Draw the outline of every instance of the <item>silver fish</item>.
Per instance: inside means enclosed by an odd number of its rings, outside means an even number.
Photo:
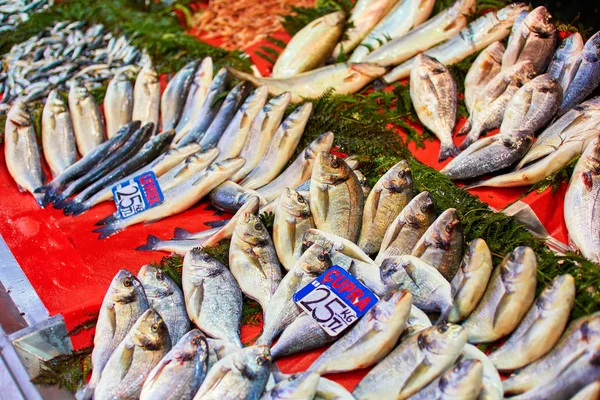
[[[404,255],[410,255],[416,244],[437,217],[433,200],[429,192],[425,191],[420,193],[411,200],[403,209],[389,226],[386,231],[384,236],[377,256],[375,262],[379,265],[385,258]]]
[[[555,278],[550,285],[545,288],[529,310],[515,331],[504,344],[488,356],[499,371],[509,371],[524,367],[549,352],[558,341],[567,324],[570,313],[574,304],[575,290],[575,284],[572,276],[567,274]]]
[[[450,283],[433,267],[415,257],[406,255],[385,259],[381,265],[381,277],[388,290],[392,290],[399,289],[408,290],[412,295],[414,305],[425,312],[438,312],[440,315],[440,319],[445,320],[452,307],[452,297]]]
[[[144,382],[152,370],[171,349],[171,342],[167,326],[162,318],[154,309],[150,308],[143,313],[131,328],[123,340],[114,351],[108,360],[94,394],[94,399],[101,400],[117,398],[127,400],[133,400],[139,398]]]
[[[296,191],[292,189],[286,189],[282,195],[278,204],[273,225],[273,242],[279,259],[286,270],[291,270],[299,259],[303,252],[302,245],[304,234],[308,229],[314,228],[314,223],[310,212],[310,208],[306,199]]]
[[[322,152],[317,155],[311,177],[309,202],[315,224],[318,229],[331,233],[353,242],[357,241],[362,221],[362,212],[364,204],[364,196],[357,177],[343,160],[328,153]]]
[[[191,154],[167,171],[159,176],[159,183],[162,190],[164,191],[173,187],[186,180],[190,177],[210,166],[215,161],[219,154],[219,150],[215,148],[204,150],[196,143],[194,143],[189,145],[172,149],[169,151],[176,150],[182,152],[189,146],[200,149]]]
[[[266,204],[266,200],[256,191],[251,189],[247,189],[236,183],[230,180],[224,182],[213,190],[210,194],[209,197],[212,206],[220,210],[231,213],[236,213],[250,198],[255,197],[259,198],[262,205]]]
[[[479,400],[501,400],[504,398],[504,394],[502,382],[500,375],[494,366],[494,365],[485,354],[475,346],[468,343],[464,346],[460,359],[467,360],[469,359],[478,360],[481,364],[483,368],[481,389],[477,398]]]
[[[268,346],[258,346],[245,347],[242,351],[234,353],[225,357],[215,364],[209,372],[194,399],[199,400],[237,400],[241,399],[254,400],[258,400],[263,392],[269,377],[271,362],[271,357]]]
[[[232,274],[225,266],[205,253],[199,247],[192,250],[185,255],[182,273],[182,284],[188,315],[194,324],[205,333],[211,337],[228,341],[242,348],[239,334],[242,308],[242,294],[239,286]]]
[[[231,241],[229,256],[229,263],[231,271],[245,294],[259,303],[264,311],[275,293],[282,277],[279,261],[271,238],[260,218],[253,214],[246,212],[237,222]]]
[[[74,79],[71,83],[68,98],[69,108],[79,152],[82,156],[86,155],[105,140],[103,119],[98,105],[89,91],[83,86],[81,86],[78,80]]]
[[[151,62],[147,62],[141,70],[138,75],[134,86],[132,120],[140,120],[143,126],[147,123],[152,122],[155,128],[154,133],[158,132],[158,123],[160,111],[160,84],[157,73]]]
[[[430,399],[449,400],[453,399],[458,400],[476,400],[480,393],[482,378],[482,367],[481,362],[477,360],[468,359],[458,361],[454,366],[419,392],[409,398],[412,400],[423,400]]]
[[[453,306],[448,318],[450,322],[457,323],[465,319],[475,308],[483,296],[492,272],[493,266],[490,251],[486,243],[483,239],[478,238],[471,242],[456,274],[451,282],[453,301]]]
[[[310,247],[314,242],[324,247],[332,254],[338,252],[348,257],[361,262],[375,265],[376,263],[354,243],[351,241],[324,231],[316,229],[309,229],[304,233],[303,242],[305,247]]]
[[[460,326],[443,324],[427,328],[406,339],[368,373],[358,384],[352,394],[358,400],[391,398],[406,399],[420,390],[441,374],[456,361],[466,341],[466,330]]]
[[[312,110],[312,103],[307,102],[297,108],[284,120],[274,134],[268,147],[259,163],[239,184],[248,189],[257,189],[269,183],[279,175],[293,154],[299,142],[309,118]]]
[[[202,232],[205,234],[200,237],[192,239],[178,239],[162,240],[158,237],[153,235],[148,235],[145,244],[137,247],[136,250],[141,251],[161,251],[183,255],[195,248],[200,247],[205,247],[205,242],[222,228],[213,228]]]
[[[365,202],[362,220],[362,226],[358,242],[358,246],[367,254],[374,254],[380,249],[386,230],[398,215],[407,205],[411,200],[413,196],[413,182],[411,169],[407,161],[402,160],[387,171],[378,181],[370,192]]]
[[[321,374],[346,372],[369,367],[378,363],[393,349],[405,327],[408,316],[411,308],[412,296],[409,291],[392,291],[389,295],[382,299],[345,334],[316,359],[307,370]]]
[[[320,379],[320,375],[316,373],[306,372],[291,375],[286,379],[281,380],[272,388],[266,392],[261,398],[261,400],[280,400],[284,399],[305,400],[312,400],[315,396]]]
[[[210,338],[206,338],[209,348],[208,371],[210,371],[215,364],[222,359],[227,356],[234,353],[238,352],[242,350],[242,348],[225,340]]]
[[[305,313],[302,313],[290,324],[284,330],[278,340],[272,348],[271,352],[274,360],[279,359],[284,356],[310,350],[315,349],[335,341],[336,337],[330,336],[312,317]]]
[[[544,6],[540,6],[529,13],[516,28],[511,33],[506,50],[503,56],[502,65],[502,71],[522,61],[530,61],[534,64],[536,73],[540,73],[544,71],[550,62],[556,48],[558,37],[557,30],[552,22],[552,17],[548,11]]]
[[[446,67],[436,59],[420,53],[415,59],[414,65],[410,72],[410,97],[420,122],[437,136],[440,141],[439,163],[458,154],[458,150],[452,141],[452,135],[456,121],[456,106],[457,102],[456,85],[452,76]]]
[[[462,326],[467,328],[469,343],[475,343],[492,342],[514,331],[527,312],[534,300],[535,295],[537,264],[535,253],[530,247],[518,247],[506,256],[500,266],[494,269],[485,293],[479,304],[465,321]]]
[[[208,369],[209,348],[205,337],[199,330],[194,329],[183,336],[154,368],[147,377],[140,394],[140,400],[191,400],[206,376]]]
[[[413,304],[411,307],[410,313],[406,323],[406,327],[405,331],[401,334],[400,342],[406,338],[414,334],[427,328],[432,326],[431,321],[427,315]]]
[[[159,268],[147,264],[142,267],[138,273],[138,278],[143,286],[150,306],[158,312],[163,318],[167,326],[171,339],[171,343],[177,343],[190,329],[190,323],[186,311],[183,293],[176,283]]]
[[[351,393],[338,383],[329,379],[321,377],[319,380],[314,398],[314,400],[355,400]]]
[[[472,113],[478,97],[487,83],[497,75],[501,69],[501,63],[505,48],[502,42],[498,41],[491,44],[482,51],[473,62],[465,78],[464,87],[464,99],[468,112]]]
[[[181,115],[176,127],[177,134],[176,139],[177,141],[186,134],[188,133],[195,118],[199,115],[204,103],[211,83],[213,79],[213,63],[210,57],[204,58],[195,72],[192,83],[189,89]]]
[[[133,103],[133,87],[127,75],[124,71],[120,71],[109,81],[103,103],[104,114],[106,122],[106,134],[109,139],[113,137],[119,130],[123,126],[132,121]]]
[[[553,78],[557,79],[564,91],[568,88],[574,76],[580,55],[584,45],[582,37],[578,31],[563,40],[554,55],[548,67],[547,71]]]
[[[600,396],[600,380],[594,382],[589,384],[579,391],[576,395],[571,398],[571,400],[597,400]]]
[[[56,90],[52,90],[49,95],[43,110],[42,117],[42,145],[46,161],[50,167],[53,177],[57,176],[68,167],[77,161],[77,150],[72,122],[68,109],[64,102]]]
[[[162,95],[160,101],[161,107],[160,112],[161,116],[162,130],[175,129],[178,123],[183,111],[189,90],[193,83],[195,72],[200,62],[194,60],[186,65],[175,74],[169,82]]]

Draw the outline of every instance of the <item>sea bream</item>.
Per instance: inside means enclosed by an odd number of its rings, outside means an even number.
[[[465,359],[459,361],[451,368],[440,377],[432,382],[416,394],[410,397],[411,400],[426,400],[430,399],[443,400],[477,400],[480,393],[482,381],[482,374],[483,368],[480,361],[472,359]]]
[[[335,341],[336,337],[331,336],[309,315],[305,313],[301,313],[293,322],[286,327],[277,341],[272,347],[272,354],[274,361],[284,356],[301,352],[315,349]]]
[[[261,398],[261,400],[282,400],[286,399],[303,400],[314,400],[321,377],[317,373],[305,372],[301,372],[284,377],[275,384],[275,386],[266,391]]]
[[[50,167],[53,177],[57,177],[62,172],[71,165],[77,161],[77,149],[71,117],[68,108],[63,100],[57,90],[52,90],[48,96],[42,115],[42,146],[44,153],[44,158]]]
[[[187,94],[181,115],[176,126],[177,135],[175,140],[178,140],[188,132],[192,125],[193,121],[199,114],[205,101],[209,88],[213,78],[213,63],[211,57],[206,57],[201,62],[194,74],[192,82]]]
[[[104,134],[104,123],[101,111],[93,96],[77,79],[72,79],[68,97],[68,103],[78,149],[79,152],[83,157],[93,150],[105,140]]]
[[[211,191],[209,198],[212,206],[216,209],[230,213],[236,213],[250,198],[255,197],[259,198],[261,205],[266,205],[266,199],[262,198],[258,192],[254,190],[245,188],[231,180],[227,180]]]
[[[106,122],[106,134],[109,139],[113,137],[119,130],[123,126],[132,121],[133,103],[133,87],[125,71],[120,71],[109,81],[103,103],[104,114]]]
[[[486,47],[477,57],[473,62],[465,78],[464,85],[464,99],[467,110],[472,113],[478,97],[481,93],[489,81],[495,77],[501,70],[501,63],[505,48],[501,41],[497,41]]]
[[[151,62],[147,62],[143,67],[136,78],[133,95],[133,103],[132,120],[140,120],[143,126],[151,121],[154,125],[154,133],[158,133],[158,123],[160,111],[160,84],[157,73]]]
[[[459,360],[478,360],[482,366],[482,382],[480,391],[477,400],[501,400],[504,398],[504,394],[502,382],[500,375],[491,361],[484,353],[475,346],[468,343],[464,345],[461,355],[460,355]]]
[[[195,60],[188,63],[175,74],[170,80],[161,97],[160,104],[160,113],[162,127],[162,131],[176,128],[183,111],[188,93],[194,79],[195,72],[199,64],[199,60]]]
[[[574,32],[562,41],[555,53],[548,67],[547,72],[549,74],[559,82],[564,92],[569,86],[577,69],[579,58],[584,46],[583,40],[581,34],[578,32]]]

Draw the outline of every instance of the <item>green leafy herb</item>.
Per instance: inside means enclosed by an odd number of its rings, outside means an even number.
[[[94,317],[88,319],[77,325],[71,330],[67,333],[67,336],[74,336],[84,331],[92,329],[95,327],[98,320],[98,316],[94,316]]]
[[[40,372],[38,376],[32,379],[33,384],[46,385],[58,385],[74,392],[85,383],[85,379],[91,370],[91,354],[93,347],[91,346],[80,350],[74,351],[72,353],[58,356],[46,361],[42,361],[40,368]]]
[[[161,259],[159,263],[154,262],[152,265],[155,267],[159,268],[181,288],[182,286],[182,282],[181,275],[182,277],[183,256],[176,254],[170,256],[166,256]]]
[[[244,300],[242,310],[242,317],[241,321],[242,325],[246,325],[251,327],[259,325],[262,321],[262,309],[258,302],[255,301],[244,296]]]

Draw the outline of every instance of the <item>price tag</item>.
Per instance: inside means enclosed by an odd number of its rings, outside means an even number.
[[[313,318],[330,336],[337,336],[350,325],[373,307],[380,299],[348,272],[340,267],[335,265],[294,294],[293,298],[297,305]]]
[[[122,219],[128,218],[145,210],[156,206],[160,204],[164,201],[164,197],[159,185],[156,175],[153,171],[148,171],[127,181],[117,185],[112,188],[115,203]]]

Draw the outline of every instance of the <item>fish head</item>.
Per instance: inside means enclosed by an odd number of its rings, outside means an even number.
[[[513,24],[517,17],[523,12],[529,10],[529,6],[524,3],[512,3],[497,11],[496,16],[499,21],[505,21],[510,23],[509,28]]]
[[[411,190],[413,185],[413,179],[411,169],[407,161],[406,160],[402,160],[387,171],[382,180],[382,184],[384,188],[393,193],[398,193],[403,192],[408,189]]]
[[[441,377],[438,386],[441,392],[452,398],[463,398],[470,397],[471,392],[479,393],[481,386],[481,382],[483,374],[483,365],[481,361],[476,359],[464,359],[459,361],[446,373]]]
[[[415,62],[413,67],[420,71],[422,71],[419,75],[423,78],[428,77],[432,75],[438,75],[444,73],[448,73],[448,70],[445,65],[440,62],[435,58],[427,55],[423,53],[419,53],[415,58]]]
[[[467,337],[467,333],[466,329],[458,325],[447,323],[442,323],[440,324],[434,325],[420,332],[417,341],[419,349],[425,353],[434,357],[437,356],[442,356],[452,350],[460,351],[466,342]]]
[[[67,108],[65,103],[60,95],[56,89],[53,89],[49,94],[46,103],[46,107],[48,107],[53,114],[60,114],[66,112]]]
[[[244,102],[240,109],[242,111],[246,113],[251,110],[253,111],[253,114],[261,109],[264,105],[268,96],[268,86],[262,85],[255,89],[247,98]],[[248,119],[248,123],[251,123],[252,121]],[[246,118],[247,114],[243,117]]]
[[[322,246],[315,243],[308,248],[297,261],[295,264],[308,274],[315,277],[328,270],[333,265],[328,250]]]
[[[600,61],[600,32],[598,32],[590,38],[585,44],[582,53],[582,57],[587,61],[591,63],[596,63]]]
[[[370,317],[383,323],[387,323],[393,320],[404,320],[412,305],[412,294],[406,290],[390,290],[370,311]]]
[[[212,77],[213,69],[213,62],[211,57],[205,57],[201,62],[199,66],[194,75],[193,81],[193,85],[197,87],[202,87],[202,86],[206,87],[210,81]]]
[[[214,77],[209,87],[209,91],[214,91],[219,90],[225,85],[229,82],[230,77],[230,73],[228,72],[226,68],[221,68]]]
[[[461,263],[460,268],[465,274],[473,272],[478,270],[485,264],[491,262],[491,255],[488,247],[484,239],[478,238],[471,242],[469,246]]]
[[[127,75],[125,71],[118,71],[113,77],[110,82],[110,84],[114,84],[119,85],[125,83],[125,82],[129,83],[129,78]]]
[[[577,320],[573,321],[569,327],[568,327],[566,332],[578,332],[573,336],[577,337],[577,340],[582,342],[589,343],[597,342],[600,337],[600,311],[595,313],[582,317]]]
[[[294,189],[286,188],[286,190],[282,193],[280,202],[279,204],[283,211],[288,214],[296,218],[301,219],[308,219],[311,215],[310,208],[308,202],[299,192]]]
[[[196,247],[189,251],[185,256],[183,263],[194,266],[194,275],[205,277],[212,277],[220,275],[226,267],[220,262],[208,254],[200,247]]]
[[[201,152],[202,148],[203,147],[198,144],[199,143],[193,142],[180,147],[175,147],[168,149],[165,153],[165,157],[171,157],[175,156],[179,154],[184,154],[186,155],[192,153],[192,155],[197,152]]]
[[[384,284],[389,287],[397,287],[402,284],[407,274],[405,268],[412,265],[411,256],[397,256],[395,257],[390,257],[383,260],[380,266],[380,276]]]
[[[230,176],[241,168],[245,163],[245,159],[240,157],[230,158],[217,162],[212,163],[209,167],[206,168],[207,171],[216,172],[222,174],[228,175]]]
[[[535,134],[532,130],[520,129],[511,132],[503,137],[501,139],[504,150],[508,152],[515,152],[524,154],[530,147],[533,141]]]
[[[176,292],[177,288],[176,284],[160,269],[149,264],[145,264],[140,270],[138,274],[138,278],[144,287],[146,294],[149,298],[162,298],[170,296]]]
[[[193,60],[185,65],[180,71],[186,75],[189,75],[195,72],[200,62],[199,60]]]
[[[10,109],[7,115],[7,119],[10,120],[12,124],[18,127],[27,127],[31,125],[32,121],[30,116],[27,110],[26,111],[25,103],[21,101],[17,101]]]
[[[69,96],[74,98],[75,100],[80,101],[84,100],[85,99],[91,95],[88,90],[85,86],[81,85],[77,78],[75,78],[70,81],[70,85]]]
[[[584,45],[582,37],[579,32],[575,32],[561,42],[555,54],[555,59],[560,60],[564,60],[569,58],[581,51]]]
[[[303,152],[303,157],[305,162],[312,162],[317,156],[319,152],[329,152],[333,143],[334,136],[333,132],[327,132],[320,135],[312,142],[309,145]]]
[[[320,378],[320,374],[313,372],[295,373],[277,383],[275,387],[271,390],[271,398],[282,399],[301,399],[314,397]]]
[[[132,327],[133,335],[132,340],[135,345],[151,351],[158,350],[171,347],[170,337],[167,326],[161,315],[154,309],[150,308],[141,315],[133,329]]]
[[[217,147],[206,150],[204,150],[200,147],[199,151],[195,152],[195,153],[187,157],[184,163],[191,166],[198,165],[205,165],[206,161],[217,157],[220,151]],[[174,149],[177,150],[177,148]],[[193,143],[196,144],[198,143]]]
[[[379,78],[385,74],[387,70],[383,67],[375,63],[364,62],[362,63],[350,63],[350,70],[356,72],[360,75],[373,79]],[[350,78],[353,76],[351,75],[348,77]]]
[[[202,332],[198,329],[194,329],[184,335],[177,344],[177,348],[173,354],[173,361],[174,361],[180,364],[189,363],[195,364],[197,359],[200,358],[201,364],[208,358],[209,348],[206,338]]]
[[[543,6],[539,6],[528,14],[524,19],[523,23],[527,28],[538,36],[544,38],[550,37],[556,33],[556,28],[552,21],[552,17],[548,10]]]
[[[259,217],[252,213],[247,212],[242,215],[236,226],[236,231],[241,239],[246,243],[257,246],[263,246],[269,243],[270,241],[269,235],[267,229],[262,222]]]
[[[488,46],[484,51],[485,51],[489,58],[489,61],[494,63],[500,65],[505,51],[505,47],[501,41],[497,41]]]
[[[526,246],[519,246],[505,257],[502,263],[500,272],[502,280],[506,283],[511,283],[513,284],[530,279],[535,276],[537,268],[537,262],[535,254],[531,248]]]
[[[345,24],[346,18],[345,12],[339,11],[338,12],[334,12],[326,15],[323,17],[323,21],[328,25],[332,27],[340,26],[341,25]]]
[[[560,308],[573,303],[575,295],[575,284],[573,276],[569,274],[557,276],[549,286],[545,288],[536,300],[536,307],[546,310],[550,310],[556,308]]]
[[[250,380],[256,379],[263,373],[269,373],[272,360],[270,349],[267,345],[255,345],[253,346],[247,347],[238,352],[233,355],[233,365],[244,377]]]
[[[318,182],[331,185],[334,185],[340,182],[347,180],[352,170],[350,168],[342,159],[332,154],[325,152],[320,152],[316,158],[311,177],[311,179],[314,179]]]
[[[142,79],[147,83],[157,83],[158,81],[158,75],[156,70],[151,62],[147,62],[142,68],[138,75],[138,79]]]
[[[130,272],[124,269],[122,269],[116,274],[111,283],[110,290],[109,288],[111,300],[116,303],[127,304],[134,302],[141,296],[145,296],[145,291],[140,281]]]
[[[560,99],[557,99],[558,102],[562,101],[562,88],[559,83],[557,79],[553,78],[550,74],[544,74],[536,77],[526,84],[534,90],[540,93],[553,94],[558,98],[560,95]]]
[[[264,114],[268,114],[271,112],[279,113],[281,111],[286,109],[291,100],[292,96],[290,92],[284,92],[274,97],[264,106],[262,111]]]
[[[176,133],[174,129],[170,129],[155,135],[148,141],[144,144],[143,149],[149,149],[157,147],[164,148],[171,143]],[[148,124],[152,124],[153,128],[153,122]]]
[[[446,209],[435,221],[431,233],[431,240],[435,243],[436,247],[444,249],[449,249],[455,236],[462,233],[462,225],[455,208]]]
[[[425,191],[420,193],[412,199],[402,212],[404,218],[411,227],[420,227],[431,224],[435,220],[436,212],[434,202],[429,192]]]
[[[324,235],[322,231],[312,228],[306,231],[303,236],[303,248],[305,252],[309,248],[315,244],[319,244],[321,247],[325,248],[328,253],[331,253],[336,248],[334,241],[328,237]]]
[[[508,68],[504,73],[505,78],[509,79],[512,84],[519,88],[521,87],[531,80],[536,77],[535,66],[532,62],[528,61],[522,61]]]

